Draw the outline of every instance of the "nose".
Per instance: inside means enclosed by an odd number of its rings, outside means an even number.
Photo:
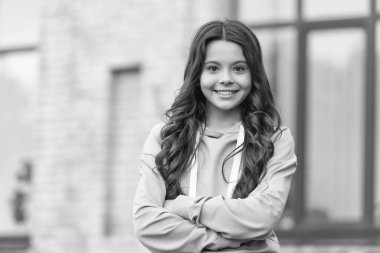
[[[224,70],[226,71],[223,71],[223,74],[219,82],[221,84],[225,85],[229,85],[233,83],[232,79],[228,70]]]

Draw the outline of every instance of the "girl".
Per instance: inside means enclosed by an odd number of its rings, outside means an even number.
[[[137,237],[151,252],[207,252],[212,251],[225,252],[279,252],[279,244],[273,230],[281,216],[288,194],[292,176],[296,169],[296,161],[293,138],[288,128],[282,127],[280,117],[275,108],[273,98],[263,64],[259,42],[250,29],[240,22],[229,20],[223,22],[215,21],[207,23],[198,30],[192,42],[184,76],[184,83],[172,106],[166,113],[167,121],[154,127],[146,141],[141,158],[141,177],[135,197],[134,206],[134,226]]]

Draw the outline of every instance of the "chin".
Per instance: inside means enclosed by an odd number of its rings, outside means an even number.
[[[229,112],[234,111],[240,107],[234,105],[232,106],[218,106],[217,108],[222,111],[227,112]]]

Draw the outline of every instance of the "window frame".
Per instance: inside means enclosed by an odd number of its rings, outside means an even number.
[[[21,252],[25,251],[29,249],[31,244],[30,240],[31,240],[29,236],[27,235],[12,235],[10,236],[0,236],[0,251],[5,250],[5,252]]]
[[[298,53],[296,57],[296,87],[297,110],[295,135],[296,150],[298,161],[298,170],[295,176],[293,198],[289,199],[292,203],[295,220],[295,227],[290,230],[279,230],[278,234],[282,242],[299,244],[316,243],[335,243],[339,242],[357,244],[380,243],[380,228],[376,228],[374,224],[375,196],[375,149],[376,141],[375,137],[376,109],[376,26],[376,22],[380,20],[380,16],[377,12],[377,5],[376,0],[370,0],[370,11],[368,15],[359,17],[330,19],[307,20],[302,16],[304,0],[297,0],[296,7],[296,20],[289,22],[248,23],[250,28],[256,30],[267,30],[290,27],[297,31]],[[306,209],[305,200],[305,181],[307,170],[305,166],[305,161],[307,138],[306,132],[307,128],[306,113],[308,84],[307,79],[307,40],[310,32],[321,30],[346,29],[344,28],[359,28],[363,30],[366,39],[365,43],[364,98],[365,121],[363,137],[364,144],[363,177],[363,203],[362,207],[363,213],[362,220],[358,223],[323,224],[317,227],[305,224],[305,213]],[[234,12],[235,16],[238,19],[238,13]]]

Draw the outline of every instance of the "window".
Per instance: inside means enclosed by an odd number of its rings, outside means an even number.
[[[304,5],[304,9],[302,14],[305,19],[315,20],[316,19],[335,19],[340,18],[353,17],[368,16],[370,11],[370,0],[304,0],[303,3]]]
[[[239,9],[238,7],[239,14],[239,18],[246,22],[263,23],[277,21],[294,21],[296,18],[296,0],[266,0],[264,5],[261,0],[240,0]]]
[[[111,73],[111,81],[109,101],[109,122],[107,173],[106,181],[107,189],[107,194],[105,206],[106,210],[105,225],[105,235],[110,236],[123,236],[126,234],[133,234],[132,227],[132,204],[135,190],[139,178],[138,163],[138,158],[141,151],[137,148],[143,145],[144,139],[138,138],[143,130],[140,115],[141,101],[140,71],[138,67],[116,68]]]
[[[361,205],[363,195],[363,175],[362,170],[364,158],[363,148],[364,118],[364,74],[365,66],[364,57],[365,35],[361,29],[330,29],[326,31],[314,31],[309,34],[307,44],[307,66],[308,72],[307,81],[306,122],[305,165],[307,172],[305,176],[305,221],[315,226],[325,223],[358,222],[364,217]]]
[[[280,239],[302,243],[322,241],[356,240],[363,243],[373,242],[380,236],[380,120],[378,116],[380,109],[380,77],[375,75],[380,72],[378,61],[380,57],[380,21],[378,1],[373,0],[327,1],[312,0],[282,1],[251,1],[239,0],[238,17],[249,24],[261,41],[266,69],[285,124],[291,128],[296,141],[296,150],[299,162],[299,168],[294,179],[289,200],[279,225]]]
[[[37,88],[39,77],[39,54],[38,50],[40,11],[40,0],[31,0],[27,1],[17,0],[1,0],[0,5],[0,133],[0,183],[1,187],[0,196],[0,244],[5,245],[4,250],[25,250],[29,244],[28,232],[29,228],[28,220],[29,216],[28,209],[29,189],[33,179],[33,166],[34,136],[33,132],[36,113]]]
[[[273,91],[284,124],[292,129],[295,129],[295,117],[294,113],[296,108],[296,101],[293,97],[296,92],[296,58],[297,38],[296,30],[292,28],[284,28],[267,31],[269,30],[260,29],[256,31],[257,36],[261,44],[262,49],[265,56],[264,60],[264,64],[266,68],[268,79],[272,85]]]
[[[40,18],[39,18],[41,6],[41,0],[33,0],[29,1],[19,0],[2,0],[0,4],[0,46],[2,49],[9,48],[21,49],[27,46],[35,47],[39,41],[40,25]]]
[[[12,233],[16,231],[24,230],[27,222],[27,211],[25,208],[28,193],[23,191],[29,186],[30,182],[26,180],[18,180],[17,175],[21,173],[30,173],[32,168],[33,144],[33,128],[35,112],[36,96],[36,89],[38,77],[38,57],[37,52],[26,52],[14,53],[0,56],[0,138],[2,141],[0,143],[0,177],[2,188],[0,195],[1,204],[0,211],[1,222],[0,233]],[[21,217],[16,215],[20,212]]]

